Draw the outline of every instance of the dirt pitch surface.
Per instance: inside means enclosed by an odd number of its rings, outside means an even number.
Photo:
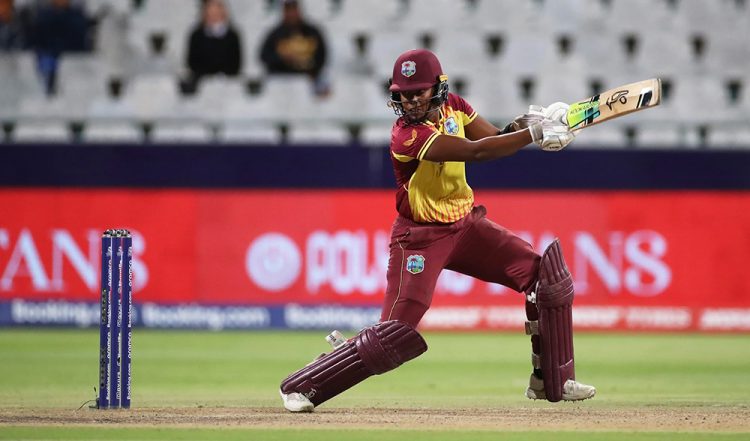
[[[426,408],[418,409],[360,408],[350,409],[322,408],[311,414],[294,414],[275,408],[151,408],[124,410],[104,410],[18,409],[0,408],[0,425],[78,426],[107,424],[116,427],[190,427],[261,428],[366,429],[370,428],[454,430],[516,430],[645,431],[729,432],[750,432],[750,409],[746,406],[659,406],[600,408],[566,403],[558,407],[523,407],[483,409],[440,409]]]

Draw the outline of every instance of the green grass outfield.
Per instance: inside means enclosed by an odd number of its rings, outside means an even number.
[[[597,385],[597,398],[580,403],[531,402],[522,396],[530,370],[528,337],[509,333],[426,333],[430,351],[395,371],[369,380],[322,406],[315,414],[302,416],[279,412],[278,384],[284,376],[326,349],[323,332],[184,332],[135,330],[133,338],[133,410],[125,411],[74,410],[93,396],[98,374],[98,330],[0,329],[0,439],[69,440],[109,439],[128,440],[248,440],[370,440],[549,440],[551,429],[556,440],[750,439],[750,335],[634,334],[581,334],[576,335],[577,378]],[[629,427],[626,421],[596,424],[596,415],[647,417],[655,412],[665,413],[665,425]],[[524,421],[508,421],[504,414],[543,420],[548,413],[566,422],[559,429],[547,426],[532,431]],[[186,410],[194,420],[152,421],[134,416],[155,417],[164,413],[161,409]],[[357,424],[355,420],[383,410],[392,412],[381,417],[386,424]],[[461,423],[472,416],[472,408],[478,413],[499,409],[488,417],[488,424]],[[262,421],[241,412],[247,409],[268,409]],[[431,418],[444,412],[450,422],[436,426]],[[223,420],[217,416],[228,411],[239,411],[237,419]],[[337,425],[337,414],[353,411],[344,424]],[[86,421],[107,414],[116,416],[116,421]],[[61,422],[38,417],[48,415],[62,415]],[[407,410],[419,410],[411,423]],[[465,413],[450,417],[453,409],[460,409]],[[494,426],[491,417],[505,423]],[[575,426],[578,417],[588,423]],[[675,421],[686,416],[684,426]]]

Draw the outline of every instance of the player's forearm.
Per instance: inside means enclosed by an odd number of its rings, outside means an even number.
[[[474,161],[485,161],[512,155],[525,146],[532,142],[532,138],[528,129],[521,130],[505,134],[487,137],[473,142],[474,146],[473,151]]]
[[[501,135],[489,136],[473,141],[455,136],[439,135],[427,150],[422,159],[434,162],[446,162],[450,161],[461,162],[480,162],[511,155],[533,141],[528,129],[523,129],[512,133]]]

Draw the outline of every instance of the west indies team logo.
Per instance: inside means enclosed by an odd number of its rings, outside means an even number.
[[[458,125],[453,117],[449,117],[444,123],[445,132],[448,134],[453,135],[457,135],[459,131],[459,129]]]
[[[424,271],[425,259],[422,255],[411,255],[407,257],[406,268],[407,271],[413,274],[418,274]]]
[[[403,76],[408,77],[406,78],[413,76],[416,72],[416,63],[413,61],[404,61],[402,64],[401,68],[401,72]]]

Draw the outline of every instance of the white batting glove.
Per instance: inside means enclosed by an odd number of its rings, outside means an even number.
[[[554,120],[566,125],[568,124],[567,118],[567,114],[569,107],[569,105],[563,102],[556,102],[546,107],[535,105],[531,105],[529,108],[529,114],[540,115],[547,119]]]
[[[518,115],[510,124],[512,126],[514,131],[519,131],[529,127],[530,126],[535,123],[539,123],[544,120],[544,116],[539,114],[527,114]]]
[[[530,125],[529,129],[533,142],[540,146],[544,151],[557,151],[561,150],[574,140],[576,134],[572,133],[567,125],[558,120],[544,119],[543,121]]]

